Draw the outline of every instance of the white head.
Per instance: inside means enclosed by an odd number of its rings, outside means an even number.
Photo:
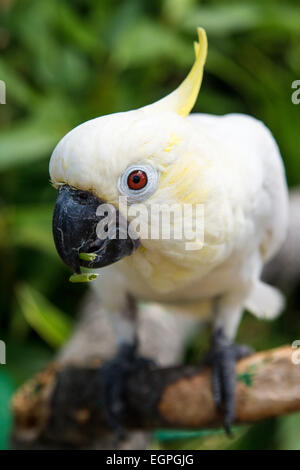
[[[63,183],[82,190],[90,190],[107,201],[116,202],[118,194],[117,182],[120,175],[131,165],[141,163],[148,163],[161,172],[165,171],[168,166],[185,155],[188,150],[189,144],[185,138],[188,125],[185,118],[191,110],[195,102],[200,88],[207,51],[207,42],[205,30],[198,28],[199,43],[195,43],[196,60],[189,74],[182,84],[171,94],[155,103],[140,109],[122,113],[118,113],[100,117],[86,122],[73,129],[58,143],[51,157],[49,170],[52,183],[56,188]]]
[[[92,194],[96,199],[92,201],[93,208],[97,201],[111,203],[122,212],[119,202],[119,195],[128,196],[130,204],[143,202],[147,207],[154,204],[172,203],[187,204],[203,204],[212,175],[210,161],[211,157],[206,150],[205,136],[202,140],[186,118],[190,112],[196,100],[201,84],[207,52],[207,41],[205,31],[198,27],[199,42],[195,43],[195,62],[189,74],[180,86],[171,94],[155,103],[136,110],[104,116],[81,124],[66,135],[55,148],[50,163],[50,173],[52,184],[57,188],[72,188],[72,199],[75,191]],[[58,250],[62,257],[69,265],[78,270],[78,265],[68,261],[64,253],[66,246],[62,247],[62,238],[66,242],[61,223],[57,226],[57,220],[62,220],[61,206],[66,204],[66,199],[60,198],[60,212],[56,211],[54,223],[54,236]],[[165,241],[159,245],[157,241],[145,240],[140,240],[144,248],[156,247],[163,251],[167,245]],[[82,251],[83,246],[90,251],[96,244],[87,245],[81,236],[80,243],[72,247],[72,253]],[[203,177],[202,191],[192,190],[199,184],[199,174]],[[176,240],[176,249],[170,251],[181,251],[184,245]],[[82,210],[79,217],[83,217]]]

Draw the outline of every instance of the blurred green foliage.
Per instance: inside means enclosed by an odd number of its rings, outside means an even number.
[[[99,115],[136,108],[160,98],[175,88],[185,76],[193,60],[192,42],[196,37],[196,28],[199,24],[208,30],[209,52],[202,90],[194,111],[222,114],[230,112],[243,112],[251,114],[264,121],[273,132],[281,148],[290,185],[300,184],[299,140],[300,108],[291,103],[291,83],[300,77],[300,6],[298,0],[223,1],[219,0],[75,0],[71,2],[64,0],[2,0],[0,7],[0,79],[7,83],[7,104],[0,107],[0,338],[7,342],[7,365],[0,368],[0,447],[6,446],[10,420],[7,404],[12,390],[45,364],[71,331],[74,316],[86,287],[68,283],[69,273],[55,253],[51,231],[51,215],[56,195],[48,180],[48,161],[54,146],[65,133],[79,123]],[[195,437],[191,440],[171,440],[170,446],[181,448],[300,448],[299,431],[300,415],[293,415],[253,426],[238,432],[237,438],[230,442],[222,436]],[[293,298],[286,316],[270,325],[246,316],[239,334],[240,338],[258,348],[272,347],[300,336],[300,322],[297,316],[298,300]],[[188,353],[195,360],[203,349],[202,343],[199,339]]]

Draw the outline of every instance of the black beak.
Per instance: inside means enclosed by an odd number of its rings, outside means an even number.
[[[99,206],[103,205],[104,201],[100,199],[90,192],[74,189],[67,185],[63,185],[59,189],[53,216],[53,234],[56,247],[58,253],[64,262],[76,273],[80,273],[80,265],[90,268],[98,268],[106,266],[113,263],[134,252],[139,245],[139,240],[131,238],[128,233],[128,227],[127,223],[118,210],[114,209],[114,213],[110,211],[105,214],[99,215]],[[93,253],[96,255],[92,261],[85,261],[79,258],[79,253]],[[104,236],[102,231],[101,239],[99,237],[99,223],[101,220],[103,225],[104,220],[108,221]],[[114,230],[107,230],[108,227],[112,228],[115,224]]]

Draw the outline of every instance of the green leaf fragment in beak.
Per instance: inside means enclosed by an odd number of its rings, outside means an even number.
[[[82,273],[78,274],[72,274],[69,279],[69,281],[73,283],[88,282],[95,280],[98,276],[98,274],[96,273]]]
[[[79,253],[79,258],[85,261],[94,261],[96,259],[97,255],[94,253]]]

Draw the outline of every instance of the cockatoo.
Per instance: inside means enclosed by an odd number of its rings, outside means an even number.
[[[227,431],[235,418],[235,360],[249,353],[248,347],[235,345],[233,341],[245,308],[259,318],[273,318],[283,310],[284,300],[280,291],[260,281],[263,265],[277,252],[285,237],[288,220],[288,194],[285,173],[279,150],[273,136],[263,123],[247,115],[233,114],[218,116],[203,114],[190,114],[200,89],[207,52],[207,38],[204,29],[198,28],[198,42],[194,42],[195,61],[187,77],[175,91],[156,102],[139,109],[99,117],[83,123],[69,132],[57,145],[50,159],[51,182],[58,191],[53,220],[53,235],[58,252],[64,262],[75,272],[80,273],[80,266],[101,269],[101,274],[94,284],[104,306],[110,314],[120,348],[119,355],[107,364],[104,391],[108,419],[115,428],[121,419],[122,381],[126,373],[139,362],[134,344],[135,334],[135,307],[140,301],[162,303],[172,310],[210,319],[212,324],[212,340],[207,359],[212,368],[212,385],[215,402],[223,413],[224,424]],[[191,230],[199,221],[203,237],[195,230],[178,237],[149,236],[146,230],[133,230],[134,208],[142,208],[138,224],[157,232],[161,217],[148,217],[153,207],[203,207],[202,213],[177,211],[172,220],[162,222],[172,230],[176,223],[186,224]],[[99,236],[97,227],[104,219],[107,227],[105,236]],[[115,219],[106,212],[101,211],[102,206],[115,208]],[[80,253],[93,253],[89,261],[79,258]],[[115,237],[110,236],[109,228],[115,224]],[[125,212],[124,197],[127,204]]]

